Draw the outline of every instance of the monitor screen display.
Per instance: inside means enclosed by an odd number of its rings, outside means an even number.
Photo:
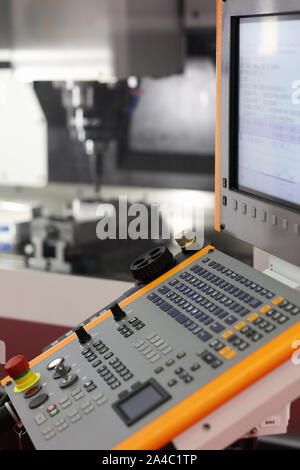
[[[238,121],[237,130],[238,134],[236,183],[238,189],[299,210],[300,202],[300,46],[300,15],[281,15],[246,18],[240,18],[239,27],[239,34]]]

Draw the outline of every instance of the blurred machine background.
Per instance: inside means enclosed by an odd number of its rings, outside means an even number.
[[[127,196],[128,203],[143,202],[150,209],[150,205],[166,203],[178,207],[202,207],[205,213],[205,238],[239,259],[251,263],[252,253],[248,246],[223,234],[220,241],[213,229],[214,185],[215,71],[215,2],[202,0],[85,0],[0,0],[0,268],[31,269],[130,280],[129,265],[132,260],[162,240],[99,240],[96,235],[97,206],[103,202],[112,204],[118,214],[118,196]],[[164,240],[172,250],[175,246],[173,240]]]

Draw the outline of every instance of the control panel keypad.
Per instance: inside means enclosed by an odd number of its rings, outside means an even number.
[[[110,420],[114,435],[109,437],[110,429],[103,433],[103,442],[110,448],[130,435],[132,430],[122,416],[123,399],[125,414],[129,413],[134,423],[136,410],[125,397],[133,398],[136,392],[140,404],[147,402],[148,393],[154,401],[167,395],[168,400],[163,411],[159,408],[155,416],[152,407],[149,414],[140,418],[142,427],[201,388],[291,326],[295,325],[300,311],[296,293],[267,278],[265,284],[263,275],[234,260],[226,265],[227,256],[213,251],[180,270],[175,269],[172,275],[139,295],[124,308],[125,316],[119,320],[108,318],[102,323],[89,328],[90,338],[84,345],[75,340],[62,347],[59,354],[69,375],[78,375],[77,379],[69,388],[61,389],[60,384],[64,379],[60,376],[53,381],[54,369],[47,369],[50,360],[58,362],[57,353],[40,364],[43,368],[34,370],[47,376],[41,381],[41,390],[36,395],[46,394],[48,401],[34,409],[29,409],[29,400],[22,398],[35,430],[34,441],[42,448],[56,448],[63,441],[80,434],[88,446],[93,437],[88,431],[89,423],[97,421],[102,426]],[[119,403],[118,414],[114,407],[115,403]],[[119,441],[112,442],[117,434]],[[129,381],[135,376],[134,384]]]
[[[281,325],[288,321],[289,317],[277,311],[269,305],[264,303],[271,300],[274,305],[295,315],[300,312],[300,308],[280,297],[275,300],[275,293],[237,273],[223,265],[205,257],[201,262],[184,271],[175,278],[171,279],[168,283],[161,285],[156,291],[152,291],[147,297],[154,305],[167,314],[204,343],[208,343],[215,337],[212,348],[216,351],[225,359],[229,360],[234,358],[238,353],[246,350],[251,342],[255,343],[263,339],[265,334],[269,334],[276,330],[277,325]],[[222,343],[216,339],[216,334],[231,344],[225,349],[221,347]],[[228,326],[241,333],[248,341],[228,330]],[[217,365],[223,365],[222,361],[218,357]],[[250,289],[253,294],[246,292],[244,288]],[[266,300],[261,299],[263,296]]]
[[[82,355],[89,360],[91,354],[96,357],[92,358],[96,360],[91,364],[96,370],[99,375],[113,391],[120,386],[122,381],[126,382],[134,376],[130,370],[120,361],[102,340],[98,340],[92,344],[96,351],[101,355],[101,359],[97,357],[93,352],[90,346],[82,350]],[[94,383],[89,385],[87,389],[88,392],[92,391],[97,387]]]

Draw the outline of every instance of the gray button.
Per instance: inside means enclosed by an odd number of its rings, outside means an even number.
[[[93,397],[93,400],[96,401],[101,399],[104,395],[104,394],[100,392],[101,393],[99,393]]]
[[[154,352],[153,350],[149,352],[146,356],[147,359],[150,359],[156,354],[155,351]]]
[[[55,421],[55,425],[58,426],[62,425],[65,421],[66,420],[62,417],[60,418]]]
[[[42,434],[45,435],[46,435],[52,431],[53,431],[53,428],[50,426],[48,426],[42,430]]]
[[[74,400],[76,400],[76,401],[84,397],[84,393],[81,392],[79,393],[74,396]]]
[[[152,333],[148,335],[147,338],[149,340],[151,340],[156,334],[157,333]]]
[[[233,210],[236,211],[237,211],[238,207],[238,201],[237,200],[233,200]]]
[[[61,432],[68,428],[68,426],[69,426],[67,422],[65,422],[56,428],[59,430],[57,431]]]
[[[67,416],[70,418],[71,418],[77,414],[78,413],[77,410],[73,410],[69,412]]]
[[[91,403],[90,401],[86,401],[84,402],[79,406],[83,409],[83,410],[89,407],[90,405],[91,407]]]
[[[71,393],[73,397],[74,396],[80,393],[81,391],[81,389],[79,388],[74,389]]]
[[[273,226],[276,226],[277,224],[277,216],[276,215],[272,215],[271,221]]]
[[[97,405],[100,406],[104,404],[107,400],[107,398],[105,397],[102,398],[96,401]]]
[[[44,424],[42,423],[46,422],[46,418],[43,413],[41,413],[37,414],[34,418],[36,423],[39,425]]]
[[[282,219],[282,227],[284,230],[288,230],[288,220],[286,219]]]
[[[151,363],[155,363],[156,361],[160,359],[160,357],[157,353],[156,355],[152,357],[150,361]]]
[[[44,439],[46,440],[50,440],[51,438],[55,436],[55,432],[53,431],[52,431],[46,435],[44,435]]]
[[[62,404],[69,400],[69,398],[70,397],[66,396],[64,397],[59,400],[59,404]]]
[[[300,224],[295,224],[294,229],[295,234],[299,235],[300,233]]]
[[[143,356],[144,355],[148,355],[147,354],[152,351],[152,349],[148,346],[147,348],[142,351]]]
[[[90,406],[87,408],[86,408],[83,410],[84,414],[88,414],[94,410],[94,408],[92,405]]]
[[[245,214],[247,213],[247,204],[246,203],[242,203],[242,213]]]
[[[78,413],[76,413],[71,419],[70,417],[70,421],[73,423],[74,423],[80,420],[81,418],[80,414]]]
[[[256,218],[256,214],[257,210],[256,212],[256,207],[252,207],[251,210],[251,216],[254,218]]]
[[[156,335],[151,339],[151,343],[155,343],[159,340],[162,339],[157,335]]]
[[[61,405],[62,408],[65,409],[70,406],[72,405],[72,404],[71,400],[68,399],[67,401],[62,404]]]

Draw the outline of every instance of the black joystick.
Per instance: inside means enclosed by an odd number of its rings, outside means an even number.
[[[84,328],[83,326],[78,326],[80,327],[77,327],[73,330],[77,336],[80,344],[84,344],[90,341],[91,337]]]
[[[110,309],[112,313],[115,320],[118,321],[122,320],[126,315],[126,314],[117,303],[110,308]]]

